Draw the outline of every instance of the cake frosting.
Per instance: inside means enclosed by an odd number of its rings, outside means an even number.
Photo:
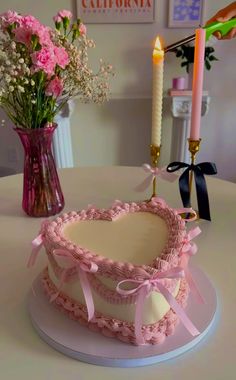
[[[63,214],[53,220],[43,222],[40,234],[34,242],[34,248],[30,260],[30,266],[35,260],[36,254],[43,245],[48,258],[48,265],[45,269],[42,276],[42,283],[49,300],[70,317],[94,331],[98,331],[109,337],[115,337],[127,343],[140,344],[157,344],[163,342],[166,336],[173,334],[176,325],[180,319],[192,335],[198,335],[198,330],[188,318],[183,309],[186,305],[189,291],[189,284],[194,289],[194,284],[188,269],[188,261],[191,253],[195,253],[197,247],[190,241],[199,232],[191,233],[187,232],[185,222],[180,216],[177,210],[172,209],[162,200],[154,197],[150,202],[131,203],[115,202],[110,209],[100,209],[90,206],[87,210],[75,211]]]

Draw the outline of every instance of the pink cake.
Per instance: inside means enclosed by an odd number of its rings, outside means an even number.
[[[28,264],[33,265],[40,247],[44,246],[48,259],[48,265],[43,272],[42,283],[49,301],[71,318],[93,331],[101,333],[108,337],[113,337],[125,342],[135,344],[158,344],[163,342],[168,335],[172,335],[179,320],[183,323],[191,335],[198,335],[198,330],[189,319],[184,309],[187,303],[189,288],[197,290],[188,268],[189,257],[196,252],[196,245],[190,241],[200,232],[198,228],[189,233],[186,230],[186,224],[177,211],[168,207],[164,201],[154,197],[151,202],[131,203],[124,203],[116,201],[110,209],[97,209],[91,206],[86,210],[66,213],[50,221],[43,222],[39,236],[33,242],[34,247]]]

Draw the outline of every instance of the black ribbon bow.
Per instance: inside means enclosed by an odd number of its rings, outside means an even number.
[[[182,168],[186,168],[179,178],[179,185],[180,193],[183,204],[183,206],[187,208],[191,206],[190,196],[189,175],[191,171],[193,171],[195,180],[196,188],[197,199],[198,205],[199,217],[211,221],[209,202],[206,181],[204,175],[212,175],[217,174],[217,169],[215,163],[205,162],[197,164],[189,164],[181,162],[171,162],[167,167],[167,172],[174,172]]]

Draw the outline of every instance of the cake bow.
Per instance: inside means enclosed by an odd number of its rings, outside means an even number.
[[[91,289],[87,275],[87,273],[96,273],[99,267],[94,263],[84,259],[82,260],[76,259],[68,250],[62,249],[55,249],[53,252],[53,256],[57,263],[57,258],[63,259],[64,263],[65,263],[69,266],[61,271],[60,280],[57,293],[52,296],[50,300],[51,302],[55,300],[58,296],[65,282],[70,270],[73,268],[75,268],[78,275],[84,296],[86,305],[87,306],[88,320],[89,322],[93,318],[94,314],[94,304]]]
[[[43,245],[43,236],[41,232],[31,243],[32,247],[31,253],[27,263],[27,266],[28,268],[33,266],[35,263],[38,255]]]
[[[157,179],[159,177],[170,182],[171,182],[175,181],[178,176],[176,174],[167,172],[165,167],[163,168],[153,167],[148,164],[143,164],[142,166],[145,172],[149,173],[149,175],[147,177],[142,183],[135,187],[135,190],[139,192],[141,192],[147,189],[155,178]]]
[[[153,275],[146,274],[149,276],[144,280],[140,280],[128,279],[120,281],[117,285],[116,290],[121,296],[137,295],[135,315],[135,333],[136,339],[138,344],[144,344],[144,339],[142,335],[142,316],[144,305],[145,299],[149,296],[152,291],[156,291],[160,293],[166,300],[170,306],[175,312],[178,316],[187,330],[189,331],[191,335],[195,336],[200,333],[188,317],[183,309],[178,303],[174,297],[169,291],[162,283],[162,279],[180,279],[184,277],[184,271],[181,267],[177,267],[163,272],[158,272]],[[134,285],[135,287],[131,289],[124,289],[121,287],[123,284],[130,285]]]
[[[182,248],[180,254],[180,267],[184,270],[185,276],[191,291],[192,292],[199,303],[204,304],[205,302],[195,282],[189,269],[189,261],[190,257],[196,254],[198,249],[197,250],[197,246],[193,241],[192,243],[192,239],[199,235],[201,233],[201,229],[197,226],[189,231],[186,235],[185,239],[184,239]]]

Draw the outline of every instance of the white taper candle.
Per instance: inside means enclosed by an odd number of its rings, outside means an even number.
[[[163,82],[164,60],[164,51],[162,50],[159,38],[156,39],[155,47],[153,51],[153,75],[152,110],[152,129],[151,144],[155,146],[161,146],[161,139],[162,117],[163,95]]]

